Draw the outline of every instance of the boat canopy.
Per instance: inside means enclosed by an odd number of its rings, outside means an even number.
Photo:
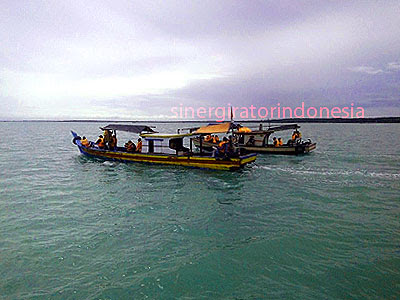
[[[179,134],[157,133],[144,133],[139,135],[142,137],[147,138],[159,138],[163,139],[170,138],[181,138],[194,135],[191,133]]]
[[[236,131],[233,133],[237,134],[244,135],[265,134],[270,134],[274,132],[300,128],[300,126],[296,124],[287,124],[289,125],[285,125],[275,126],[269,127],[263,130],[253,130],[249,132],[244,132]]]
[[[269,127],[268,130],[276,132],[274,131],[280,131],[292,129],[296,129],[300,128],[300,126],[296,124],[287,124],[289,125],[285,125]]]
[[[104,127],[100,127],[101,130],[116,130],[129,132],[136,133],[140,133],[144,131],[147,132],[155,132],[151,127],[144,125],[132,125],[114,124],[110,124]]]
[[[221,133],[228,133],[231,128],[232,124],[231,122],[224,122],[226,123],[216,124],[210,124],[206,126],[201,127],[194,132],[194,134],[202,134]]]

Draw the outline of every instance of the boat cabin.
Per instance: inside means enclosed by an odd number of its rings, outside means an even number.
[[[163,153],[170,154],[183,155],[191,150],[184,146],[184,138],[192,134],[168,134],[148,133],[139,135],[143,138],[143,146],[142,153]]]
[[[269,141],[269,137],[274,133],[278,131],[290,130],[291,129],[296,130],[301,127],[296,124],[292,124],[288,125],[275,126],[271,127],[271,126],[264,130],[262,129],[262,125],[258,128],[260,129],[249,132],[240,132],[239,130],[232,132],[236,138],[239,145],[247,146],[262,147],[273,146],[272,141]]]

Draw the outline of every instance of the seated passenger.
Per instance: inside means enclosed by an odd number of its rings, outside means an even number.
[[[228,146],[229,142],[227,138],[225,137],[224,136],[223,141],[220,142],[216,148],[214,146],[214,150],[212,156],[213,157],[217,157],[226,155],[228,151]]]
[[[278,138],[278,144],[279,146],[283,146],[283,142],[282,138]]]
[[[136,148],[135,144],[130,140],[125,144],[125,147],[128,153],[129,152],[135,152]]]
[[[248,142],[247,140],[246,146],[254,146],[255,144],[255,138],[252,134],[252,136],[250,136]]]
[[[84,135],[83,138],[81,140],[81,144],[86,147],[89,147],[90,143],[89,142]]]
[[[212,136],[212,142],[217,144],[218,142],[219,144],[219,137],[217,135],[213,135],[215,136]]]
[[[141,153],[142,149],[142,141],[140,137],[138,140],[138,142],[136,148],[136,152]]]
[[[273,146],[275,147],[279,147],[279,145],[278,141],[276,137],[273,137]]]
[[[218,150],[222,153],[226,153],[227,151],[228,144],[229,142],[227,138],[225,137],[224,136],[223,141],[221,141],[218,145]]]
[[[232,138],[233,145],[234,143],[235,145],[238,141],[238,139],[236,135],[235,134]]]
[[[208,142],[212,141],[212,137],[210,134],[208,135],[204,138],[204,142]]]
[[[102,135],[101,134],[95,144],[99,147],[97,148],[104,149],[105,147],[104,139]]]

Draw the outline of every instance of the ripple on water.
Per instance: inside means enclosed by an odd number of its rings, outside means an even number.
[[[98,135],[98,126],[91,123],[0,123],[0,135],[9,134],[14,138],[8,143],[0,146],[0,294],[7,299],[63,299],[188,298],[247,299],[276,298],[355,299],[366,298],[389,299],[400,289],[397,283],[400,233],[398,193],[399,187],[399,149],[393,142],[393,134],[399,132],[396,124],[379,127],[303,124],[303,131],[318,141],[318,150],[310,155],[294,157],[268,156],[259,155],[256,163],[237,172],[227,172],[102,161],[83,157],[71,143],[70,128],[93,139]],[[380,145],[367,142],[369,136],[379,132],[381,139]],[[174,131],[176,125],[158,124],[156,129]],[[361,139],[359,143],[347,143],[357,136]],[[56,143],[50,148],[43,137]],[[133,137],[121,135],[120,141]],[[29,138],[33,143],[25,145]]]

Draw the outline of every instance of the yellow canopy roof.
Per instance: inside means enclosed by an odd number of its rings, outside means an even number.
[[[198,134],[202,134],[221,133],[226,133],[229,131],[231,124],[230,122],[225,122],[227,123],[223,123],[214,125],[210,125],[202,127],[201,127],[196,131],[193,133]]]
[[[242,126],[242,127],[239,128],[238,132],[241,133],[248,133],[253,131],[250,129],[250,128]]]

